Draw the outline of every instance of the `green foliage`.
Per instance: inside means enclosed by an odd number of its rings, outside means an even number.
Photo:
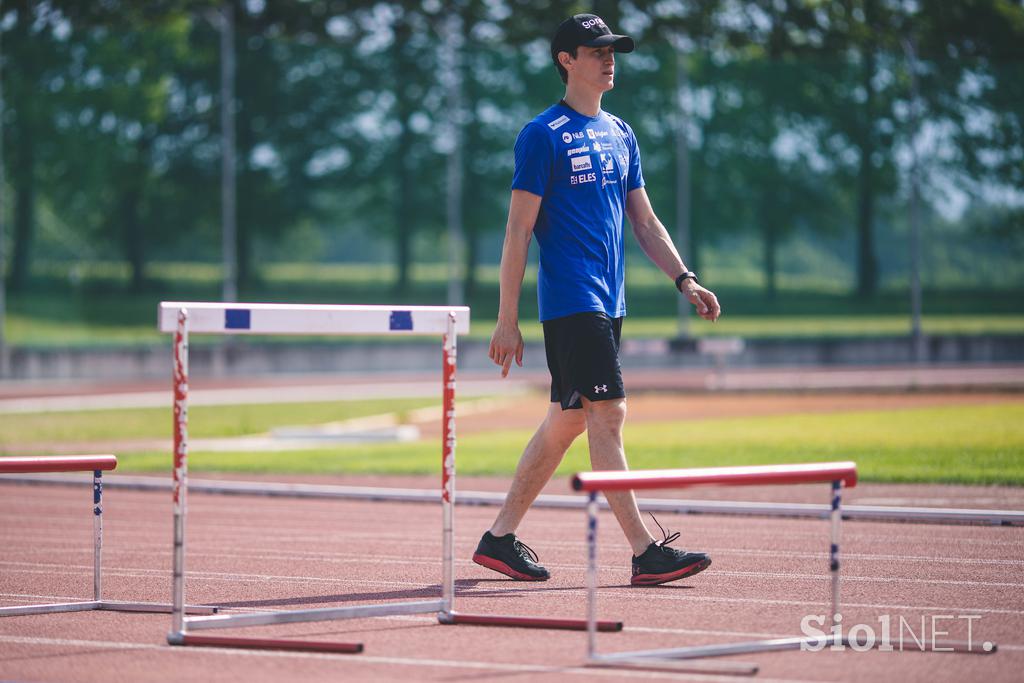
[[[788,252],[807,235],[836,242],[839,261],[858,266],[842,283],[867,294],[905,273],[903,244],[910,147],[919,131],[924,199],[949,219],[961,221],[948,196],[967,197],[987,219],[962,221],[1001,245],[1019,242],[1020,187],[1024,186],[1023,76],[1024,8],[1006,0],[894,3],[877,0],[749,0],[739,3],[596,4],[611,24],[636,35],[641,49],[618,59],[619,79],[604,104],[633,124],[641,143],[648,187],[666,225],[682,196],[676,180],[677,100],[687,102],[693,244],[681,246],[689,262],[703,270],[722,243],[740,236],[760,242],[756,266],[769,296],[784,288]],[[476,265],[495,261],[504,222],[513,140],[521,125],[562,93],[545,45],[558,17],[590,7],[580,2],[467,2],[231,3],[236,20],[239,253],[245,287],[258,287],[265,263],[298,256],[324,262],[372,257],[392,260],[400,298],[414,293],[416,262],[446,255],[448,126],[454,114],[460,123],[464,188],[462,207],[469,285],[476,286]],[[85,262],[121,257],[131,268],[130,287],[143,289],[153,261],[218,259],[220,253],[219,2],[172,0],[148,3],[10,0],[3,9],[4,156],[12,201],[11,279],[23,289],[43,278],[32,262],[55,258]],[[446,33],[452,16],[459,19],[463,107],[454,111],[446,90],[441,54],[454,40]],[[909,74],[913,69],[920,86],[916,97]]]

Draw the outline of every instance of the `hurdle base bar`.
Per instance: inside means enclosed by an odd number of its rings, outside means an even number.
[[[173,613],[173,605],[166,603],[134,602],[108,601],[102,601],[97,609],[110,611],[156,613]],[[216,606],[198,605],[185,605],[184,609],[186,614],[203,615],[213,615],[219,613],[220,608]]]
[[[612,661],[604,661],[600,655],[586,662],[586,666],[591,667],[661,671],[669,671],[675,673],[687,673],[717,675],[754,676],[759,672],[759,665],[755,663],[720,661],[710,662],[687,660],[659,660],[639,658],[635,659],[616,659]]]
[[[587,631],[587,621],[583,619],[575,619],[517,616],[465,614],[455,612],[447,613],[441,612],[438,617],[438,621],[443,624],[454,625],[472,625],[562,630]],[[601,632],[620,632],[623,628],[623,621],[597,621],[597,630]]]
[[[249,614],[220,614],[188,618],[184,619],[185,630],[199,630],[258,626],[287,623],[299,623],[424,613],[429,612],[440,612],[443,608],[443,600],[431,600],[388,604],[322,608],[273,612],[261,612]]]
[[[0,607],[0,617],[23,616],[27,615],[98,610],[125,612],[154,613],[171,613],[174,607],[169,604],[137,602],[103,601],[86,601],[66,603],[56,603],[7,607]],[[219,608],[210,606],[186,606],[186,613],[201,615],[210,615],[218,613]]]
[[[211,647],[300,651],[324,652],[346,654],[357,654],[363,652],[363,643],[351,643],[278,639],[251,638],[228,636],[216,636],[181,634],[172,633],[168,637],[168,644],[182,646]]]
[[[593,655],[588,661],[608,665],[613,665],[618,662],[633,662],[651,659],[683,660],[806,649],[810,651],[819,651],[837,644],[845,648],[859,647],[863,644],[846,636],[829,635],[824,637],[793,637],[712,645],[600,654]],[[993,643],[990,650],[986,650],[978,643],[963,641],[947,641],[937,640],[926,642],[924,648],[906,648],[900,651],[907,651],[974,654],[991,654],[997,651],[997,646]],[[879,650],[881,643],[875,643],[871,648]]]

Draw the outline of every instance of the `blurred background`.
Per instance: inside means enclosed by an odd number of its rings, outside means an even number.
[[[904,339],[892,360],[1023,360],[1024,340],[1024,3],[1014,0],[665,0],[658,2],[487,0],[401,2],[291,1],[3,1],[0,5],[2,156],[0,183],[0,370],[11,379],[60,375],[53,352],[161,348],[154,312],[160,299],[348,303],[469,304],[473,309],[473,339],[487,340],[498,305],[497,275],[512,173],[512,146],[520,127],[564,92],[549,57],[549,37],[564,16],[590,10],[639,42],[637,52],[618,57],[616,85],[603,107],[629,121],[639,138],[649,195],[691,268],[720,296],[726,313],[715,327],[682,316],[671,284],[628,237],[628,335],[665,341],[717,335],[749,340]],[[537,340],[534,257],[521,301],[527,340]],[[936,339],[981,339],[989,353],[939,354]]]

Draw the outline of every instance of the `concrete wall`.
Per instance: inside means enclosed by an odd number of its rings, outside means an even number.
[[[191,345],[190,372],[205,375],[249,376],[279,373],[317,373],[429,371],[440,367],[441,344],[414,340],[371,343],[250,343],[234,337],[227,346]],[[734,367],[755,367],[789,365],[878,365],[912,363],[912,348],[907,337],[882,338],[816,339],[757,339],[744,341],[742,352],[717,355],[693,342],[678,343],[655,339],[623,340],[623,361],[630,367],[702,367],[723,361]],[[171,347],[169,339],[167,345],[96,349],[11,349],[11,379],[28,380],[108,379],[113,380],[169,378],[171,370]],[[1024,335],[985,335],[977,336],[935,336],[925,340],[929,363],[1003,363],[1024,362]],[[462,340],[459,344],[459,365],[462,370],[491,369],[486,342]],[[544,368],[543,344],[527,344],[528,364]]]

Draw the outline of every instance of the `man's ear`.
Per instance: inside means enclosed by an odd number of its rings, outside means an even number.
[[[568,70],[568,66],[572,63],[573,59],[572,55],[566,51],[560,51],[557,56],[558,60],[562,67]]]

